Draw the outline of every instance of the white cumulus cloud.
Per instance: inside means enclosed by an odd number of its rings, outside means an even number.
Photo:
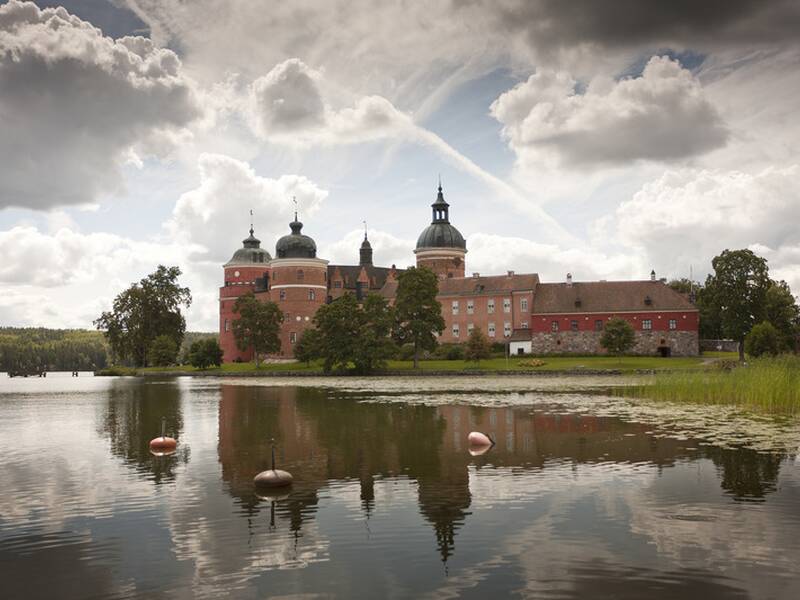
[[[727,138],[727,130],[714,106],[707,100],[698,81],[677,62],[665,57],[652,57],[640,77],[616,80],[594,78],[583,93],[578,93],[577,82],[567,73],[542,69],[517,86],[499,96],[491,106],[491,114],[503,124],[503,133],[524,165],[544,160],[554,164],[587,166],[621,164],[641,159],[663,161],[681,159],[707,152],[723,145]]]
[[[149,39],[128,37],[115,40],[103,36],[100,30],[59,8],[41,10],[34,4],[12,0],[0,7],[0,180],[0,208],[14,206],[34,208],[93,203],[100,194],[116,191],[121,185],[120,167],[132,157],[131,148],[137,148],[138,153],[164,154],[175,140],[186,134],[185,126],[202,114],[192,83],[182,72],[180,61],[174,52],[154,46]]]

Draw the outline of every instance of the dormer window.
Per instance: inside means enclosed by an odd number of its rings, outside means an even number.
[[[645,297],[644,302],[647,306],[652,305],[652,300],[649,295]]]
[[[574,303],[574,304],[576,308],[580,308],[582,306],[582,302],[580,298],[577,298]]]

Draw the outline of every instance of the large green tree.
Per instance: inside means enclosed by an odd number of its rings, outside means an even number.
[[[374,294],[369,294],[361,306],[352,294],[346,294],[327,305],[320,307],[314,318],[317,332],[316,349],[318,355],[324,359],[323,367],[326,373],[336,369],[347,369],[352,364],[358,373],[369,373],[385,365],[387,359],[391,357],[395,349],[390,336],[393,323],[393,311],[385,299]]]
[[[189,364],[199,369],[206,369],[211,366],[218,366],[222,363],[223,353],[218,341],[215,337],[207,337],[207,338],[196,340],[191,346],[188,355]]]
[[[237,298],[232,311],[240,316],[232,322],[232,328],[237,347],[242,351],[252,349],[256,366],[259,367],[259,354],[276,354],[281,350],[280,336],[280,327],[284,319],[283,313],[277,304],[271,301],[263,302],[257,299],[251,291]]]
[[[758,256],[748,249],[726,250],[712,260],[713,273],[708,276],[703,294],[703,302],[707,307],[711,317],[719,320],[720,328],[723,335],[739,342],[739,350],[740,360],[744,360],[744,339],[755,324],[765,319],[765,306],[767,293],[773,282],[770,280],[767,262],[764,258]]]
[[[790,351],[795,349],[795,341],[800,330],[800,308],[788,284],[781,280],[772,284],[767,291],[765,296],[764,313],[765,320],[772,324],[779,333],[782,351]]]
[[[308,367],[311,361],[321,357],[320,350],[320,336],[319,331],[315,328],[311,328],[303,331],[293,348],[293,352],[295,359],[301,362],[305,362]]]
[[[414,348],[414,369],[418,368],[420,350],[433,350],[437,344],[436,334],[440,334],[444,330],[445,322],[441,313],[441,305],[436,298],[438,291],[438,283],[436,275],[430,270],[424,267],[411,267],[399,276],[395,304],[395,315],[396,319],[395,336],[399,343],[412,343]]]
[[[116,359],[133,362],[137,366],[148,366],[148,350],[157,336],[164,335],[172,339],[179,348],[185,332],[185,320],[181,312],[181,306],[189,307],[192,299],[189,289],[178,284],[178,278],[181,274],[179,267],[166,267],[160,264],[156,271],[119,294],[114,300],[111,311],[105,312],[94,322],[96,328],[103,331]]]
[[[469,336],[464,355],[466,359],[478,363],[482,359],[487,359],[491,357],[491,343],[486,335],[484,335],[480,328],[475,327]]]

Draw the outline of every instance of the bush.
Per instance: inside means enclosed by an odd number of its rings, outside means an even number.
[[[745,352],[752,357],[771,356],[775,356],[779,354],[783,345],[782,336],[774,326],[769,322],[765,321],[754,326],[745,339]]]
[[[467,360],[478,362],[482,359],[488,359],[491,355],[491,344],[486,336],[482,332],[480,329],[474,328],[469,337],[464,355]]]
[[[218,366],[222,363],[223,353],[216,338],[207,338],[194,342],[191,346],[189,352],[189,363],[193,366],[199,369],[205,369],[211,366]]]
[[[464,356],[464,350],[462,346],[458,345],[452,345],[447,349],[446,356],[446,360],[463,360]]]
[[[148,361],[151,366],[165,367],[174,364],[178,350],[178,346],[173,338],[166,335],[160,335],[154,339],[148,351]]]
[[[414,349],[413,344],[405,344],[400,346],[396,354],[398,360],[407,361],[413,359],[414,353]],[[423,356],[425,353],[423,351]]]

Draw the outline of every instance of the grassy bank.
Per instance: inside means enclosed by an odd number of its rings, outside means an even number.
[[[696,370],[706,368],[709,363],[709,357],[683,357],[669,358],[633,356],[627,357],[589,356],[585,357],[563,356],[533,357],[495,358],[481,361],[477,363],[463,360],[426,360],[420,362],[420,370],[424,372],[478,372],[482,373],[515,371],[524,372],[538,371],[545,372],[594,372],[601,371],[631,373],[639,371],[680,370]],[[254,363],[235,363],[225,364],[218,368],[199,371],[190,366],[138,369],[135,373],[127,372],[123,374],[171,373],[176,374],[214,374],[218,375],[244,373],[283,373],[322,374],[322,363],[317,361],[310,364],[298,363],[263,364],[256,370]],[[413,372],[413,361],[388,361],[387,369],[391,372]],[[100,374],[122,374],[109,371]],[[710,360],[732,357],[725,355]]]
[[[752,360],[746,365],[727,370],[713,369],[656,374],[653,383],[623,389],[615,392],[629,396],[676,402],[734,405],[753,410],[779,414],[800,414],[800,357],[786,356]]]

